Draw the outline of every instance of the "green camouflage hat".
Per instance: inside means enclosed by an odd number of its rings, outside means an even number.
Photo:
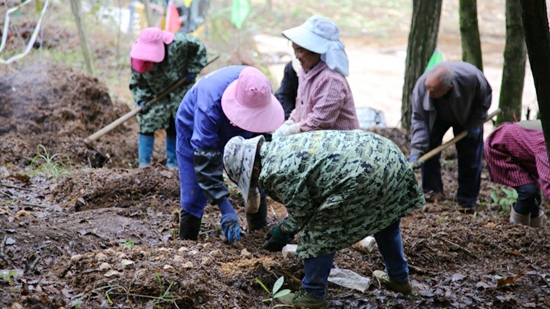
[[[223,160],[225,169],[229,177],[232,181],[236,182],[240,190],[245,203],[246,205],[247,202],[254,161],[257,147],[262,145],[265,139],[262,135],[249,139],[245,139],[240,136],[234,137],[230,139],[224,148]]]

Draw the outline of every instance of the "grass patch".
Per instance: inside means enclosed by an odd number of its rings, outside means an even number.
[[[64,156],[67,163],[70,164],[70,160],[67,156],[60,154],[49,154],[45,147],[42,145],[37,145],[38,153],[32,160],[30,166],[32,170],[31,175],[35,175],[37,174],[49,176],[56,178],[69,172],[62,158]]]

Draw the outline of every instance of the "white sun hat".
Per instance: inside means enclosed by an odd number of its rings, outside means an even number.
[[[325,62],[330,68],[337,71],[344,76],[349,76],[349,61],[345,52],[345,48],[343,44],[339,39],[339,31],[336,25],[327,19],[318,15],[314,15],[306,20],[302,25],[283,31],[282,35],[296,44],[308,50],[321,55],[321,60]]]
[[[224,148],[223,159],[224,167],[229,178],[236,183],[240,190],[245,203],[246,204],[248,200],[252,173],[257,147],[261,147],[265,139],[263,135],[258,136],[250,139],[246,139],[241,136],[234,137],[229,140]]]

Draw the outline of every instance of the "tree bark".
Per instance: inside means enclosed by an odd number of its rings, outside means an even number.
[[[521,0],[522,16],[526,45],[535,86],[543,130],[546,142],[547,152],[550,158],[550,96],[550,87],[547,86],[550,84],[550,34],[549,30],[546,4],[545,0]]]
[[[502,113],[497,116],[497,124],[504,122],[509,122],[521,119],[522,107],[522,98],[525,75],[526,55],[525,38],[521,16],[521,4],[520,0],[506,0],[506,42],[504,52],[504,61],[499,104]]]
[[[71,0],[71,9],[73,13],[77,27],[79,35],[80,43],[83,55],[88,72],[92,75],[94,75],[94,71],[92,62],[92,58],[88,42],[88,39],[84,29],[83,21],[82,21],[80,16],[81,12],[80,0]]]
[[[411,22],[411,28],[408,39],[404,85],[402,95],[402,105],[401,109],[402,113],[401,124],[403,128],[410,130],[412,109],[411,94],[417,80],[424,72],[427,65],[436,47],[442,4],[442,0],[425,1],[419,0],[413,0],[413,12]]]
[[[459,0],[461,42],[462,52],[462,60],[470,63],[477,67],[481,71],[483,71],[482,55],[477,14],[477,0]]]

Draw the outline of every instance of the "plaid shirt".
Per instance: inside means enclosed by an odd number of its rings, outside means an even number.
[[[295,108],[289,117],[297,123],[301,122],[301,132],[317,130],[351,130],[360,128],[358,119],[351,90],[345,77],[339,73],[329,68],[325,62],[321,61],[316,66],[306,73],[303,69],[299,71],[298,76],[299,80],[296,104]]]
[[[531,183],[538,183],[542,192],[548,200],[550,197],[550,167],[544,138],[542,130],[533,130],[524,128],[514,123],[504,123],[488,136],[485,143],[485,156],[491,179],[494,182],[512,187],[515,187]]]

